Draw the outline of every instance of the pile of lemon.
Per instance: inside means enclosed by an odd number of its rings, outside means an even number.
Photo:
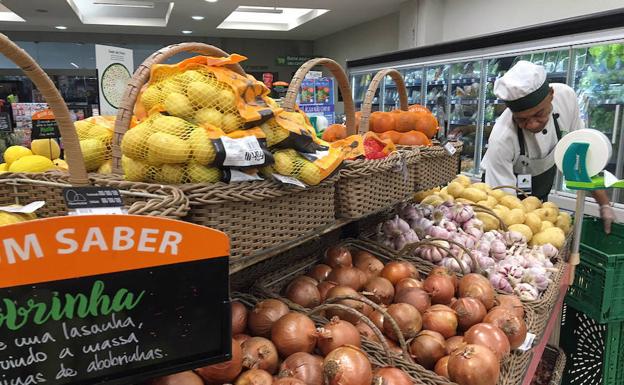
[[[0,163],[0,172],[29,172],[33,173],[42,172],[53,170],[67,170],[67,163],[62,159],[60,159],[60,148],[58,142],[53,139],[38,139],[32,141],[30,149],[24,146],[15,145],[7,148],[3,154],[4,163]]]

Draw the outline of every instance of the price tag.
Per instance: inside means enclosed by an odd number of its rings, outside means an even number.
[[[456,152],[457,151],[456,149],[451,142],[446,142],[443,146],[443,147],[447,153],[451,156],[453,156]]]
[[[13,129],[10,116],[8,113],[4,112],[0,112],[0,132],[7,133],[12,133]]]
[[[224,170],[224,177],[225,181],[230,182],[258,181],[264,180],[257,173],[249,174],[239,170],[232,169],[228,170]]]
[[[251,136],[235,139],[225,136],[220,138],[225,150],[225,158],[222,166],[239,167],[262,165],[265,163],[265,154],[258,140],[255,136]]]
[[[315,160],[321,159],[329,155],[329,150],[318,150],[314,153],[300,153],[303,157],[312,162],[317,161]]]
[[[522,345],[516,349],[524,352],[530,350],[533,346],[533,345],[536,335],[532,333],[528,332]]]
[[[105,187],[68,187],[63,189],[63,195],[67,206],[70,210],[69,215],[83,215],[106,214],[125,214],[126,212],[119,190]]]
[[[284,184],[294,185],[299,187],[306,188],[307,186],[302,182],[294,177],[282,175],[280,174],[275,173],[273,174],[272,174],[275,179],[281,183]]]
[[[29,214],[33,213],[37,210],[45,205],[45,201],[35,201],[23,206],[4,206],[0,207],[0,211],[8,212],[13,213],[18,213]]]

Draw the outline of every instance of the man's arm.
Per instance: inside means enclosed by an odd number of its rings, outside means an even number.
[[[600,216],[602,219],[605,233],[608,234],[611,232],[611,225],[615,220],[615,214],[610,204],[608,196],[606,190],[596,190],[592,191],[592,195],[598,204],[600,208]]]

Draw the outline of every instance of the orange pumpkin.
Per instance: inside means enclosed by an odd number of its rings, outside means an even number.
[[[417,118],[417,113],[413,112],[405,111],[399,111],[395,116],[396,130],[400,132],[408,132],[414,130],[415,128],[418,117]]]
[[[414,124],[413,129],[414,129],[423,133],[429,138],[433,138],[437,133],[439,129],[438,122],[436,118],[433,114],[429,113],[421,112],[414,112],[411,114],[415,114]]]
[[[355,111],[355,127],[356,133],[359,133],[360,122],[361,116],[361,111],[357,111],[356,113]]]
[[[377,133],[381,133],[389,131],[394,130],[396,126],[394,114],[393,113],[376,111],[371,114],[369,122],[369,127],[370,131]]]
[[[347,138],[347,129],[345,125],[339,124],[332,124],[326,128],[322,136],[322,139],[328,142],[334,142],[343,139]]]
[[[415,105],[411,105],[408,107],[408,111],[413,112],[426,112],[431,113],[431,112],[427,107],[417,104],[413,104]]]
[[[424,134],[418,131],[403,132],[393,131],[388,131],[377,135],[384,140],[391,140],[394,144],[401,145],[412,146],[414,145],[431,146],[432,144],[431,140]]]

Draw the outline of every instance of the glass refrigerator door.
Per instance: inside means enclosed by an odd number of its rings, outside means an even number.
[[[371,72],[371,73],[358,74],[351,77],[352,83],[353,97],[356,111],[360,111],[362,103],[369,85],[375,73]],[[372,110],[375,111],[379,110],[379,96],[381,91],[379,88],[373,101]]]
[[[438,135],[440,137],[446,137],[448,124],[448,112],[447,107],[448,89],[450,65],[445,64],[443,65],[425,67],[425,85],[423,88],[424,92],[425,106],[430,109],[437,119],[441,129]]]
[[[463,141],[463,145],[461,167],[461,171],[472,174],[476,174],[475,153],[475,149],[477,141],[477,133],[479,114],[479,99],[481,84],[481,61],[464,62],[451,64],[450,95],[450,110],[449,129],[448,136],[458,138]]]
[[[610,139],[613,149],[612,157],[606,169],[621,179],[624,175],[624,161],[623,157],[624,147],[623,123],[624,105],[624,42],[611,44],[599,45],[586,48],[574,48],[574,88],[577,94],[581,115],[586,127],[601,131]],[[624,203],[624,193],[618,188],[608,192],[613,202]]]
[[[411,69],[401,70],[399,71],[403,76],[408,97],[408,104],[421,104],[421,95],[423,71],[423,68],[413,68]],[[396,89],[396,85],[392,78],[388,76],[385,78],[384,85],[384,98],[383,111],[391,111],[400,107],[398,90]]]

